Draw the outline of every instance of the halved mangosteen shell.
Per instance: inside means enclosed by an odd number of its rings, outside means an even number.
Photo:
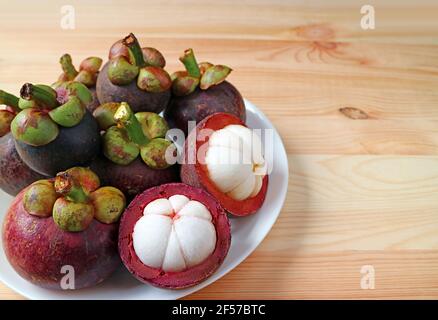
[[[121,219],[119,231],[119,252],[123,262],[128,270],[139,280],[144,283],[148,283],[158,287],[172,289],[180,289],[193,286],[205,280],[217,270],[224,260],[229,250],[231,241],[231,235],[230,224],[226,212],[216,200],[204,190],[181,183],[170,183],[148,189],[139,195],[133,200],[125,211]],[[168,198],[177,194],[186,196],[191,200],[195,200],[200,202],[205,205],[210,212],[212,217],[212,221],[216,229],[216,247],[212,254],[203,262],[191,268],[178,272],[166,272],[160,269],[150,267],[143,264],[138,257],[134,250],[132,234],[137,221],[143,216],[143,210],[148,203],[160,198]]]
[[[61,279],[67,275],[61,272],[62,266],[72,266],[74,271],[75,289],[79,289],[93,286],[107,279],[121,264],[117,248],[118,224],[103,224],[94,219],[86,230],[79,232],[67,232],[62,230],[57,226],[52,217],[41,218],[30,214],[23,208],[23,197],[27,188],[18,194],[12,203],[6,215],[3,226],[3,245],[6,256],[11,265],[19,275],[34,284],[45,288],[62,290]]]
[[[239,201],[232,198],[221,191],[217,188],[213,181],[209,180],[207,167],[204,163],[205,154],[198,153],[200,148],[206,152],[208,148],[208,136],[204,139],[198,135],[202,129],[209,129],[215,131],[219,130],[229,125],[241,125],[246,126],[242,120],[235,116],[227,113],[216,113],[207,117],[198,123],[197,127],[191,131],[185,142],[183,156],[184,162],[181,167],[181,178],[182,182],[196,187],[205,189],[208,192],[231,214],[237,216],[246,216],[255,213],[262,205],[266,196],[268,185],[268,175],[264,176],[262,187],[258,194],[254,197]],[[195,163],[188,163],[188,159],[196,159]]]

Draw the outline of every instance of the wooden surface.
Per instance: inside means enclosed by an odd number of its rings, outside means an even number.
[[[61,53],[70,52],[76,62],[90,55],[106,56],[109,45],[132,30],[143,44],[159,48],[167,58],[169,72],[181,68],[177,58],[183,49],[193,47],[201,59],[229,65],[235,70],[229,78],[241,91],[244,96],[263,110],[280,132],[286,146],[290,165],[290,180],[287,200],[278,221],[263,243],[246,261],[225,277],[188,298],[261,299],[334,298],[438,298],[438,3],[414,1],[409,5],[394,1],[365,1],[376,6],[376,30],[361,30],[360,25],[362,1],[226,1],[174,2],[126,1],[104,5],[88,4],[92,1],[69,1],[76,8],[76,30],[64,30],[59,28],[63,1],[42,5],[35,2],[1,1],[0,20],[0,88],[16,92],[23,82],[53,82],[59,73],[57,61]],[[375,290],[360,289],[362,265],[373,265],[375,272]],[[18,295],[0,284],[0,299],[20,299]]]

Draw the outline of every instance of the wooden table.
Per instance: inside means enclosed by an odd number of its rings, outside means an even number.
[[[337,298],[438,298],[438,3],[415,1],[410,6],[397,1],[364,1],[375,8],[376,26],[375,30],[363,30],[360,25],[362,1],[234,1],[166,1],[161,4],[141,1],[123,1],[123,5],[99,5],[84,1],[69,1],[75,7],[76,25],[74,31],[60,28],[62,1],[51,1],[51,5],[2,0],[0,15],[0,88],[16,92],[24,81],[50,83],[59,75],[58,57],[68,51],[77,62],[89,55],[106,56],[109,45],[132,30],[143,44],[159,48],[166,55],[169,72],[182,68],[177,58],[184,48],[193,47],[202,59],[231,66],[234,70],[230,78],[246,98],[256,104],[273,122],[283,138],[289,156],[290,178],[288,196],[280,217],[266,239],[246,261],[225,277],[188,298],[258,299]],[[361,268],[368,265],[362,272],[375,272],[375,289],[363,289]],[[0,298],[16,299],[21,297],[0,284]]]

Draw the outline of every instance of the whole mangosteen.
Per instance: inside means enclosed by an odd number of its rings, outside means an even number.
[[[112,185],[120,189],[130,198],[150,187],[165,183],[179,181],[178,167],[167,161],[166,152],[173,156],[176,149],[174,145],[165,138],[168,127],[166,121],[156,113],[146,112],[139,112],[134,114],[126,102],[121,103],[107,103],[100,106],[95,110],[94,115],[98,122],[101,129],[105,131],[103,135],[103,155],[94,161],[91,167],[99,176],[104,184]]]
[[[96,83],[100,68],[102,64],[102,59],[98,57],[88,57],[81,62],[78,72],[72,62],[72,57],[68,54],[64,54],[60,59],[60,64],[62,68],[63,72],[59,77],[57,82],[51,85],[55,89],[59,87],[63,83],[71,81],[75,81],[79,82],[83,84],[88,88],[92,95],[92,101],[85,106],[91,113],[100,105],[99,101],[97,97],[96,88]]]
[[[0,105],[4,105],[4,108],[0,110],[0,189],[11,195],[15,196],[25,187],[37,180],[43,179],[46,177],[29,168],[20,158],[15,148],[14,140],[10,132],[10,125],[15,116],[20,110],[18,107],[19,98],[7,92],[0,90]]]
[[[224,260],[228,253],[231,241],[231,234],[229,221],[225,211],[213,197],[203,190],[181,183],[171,183],[148,189],[134,199],[124,213],[121,220],[119,232],[119,251],[123,262],[127,268],[138,280],[159,287],[171,289],[180,289],[195,285],[205,280],[217,270]]]
[[[267,165],[263,156],[261,140],[257,133],[246,127],[240,119],[233,115],[225,113],[216,113],[202,120],[191,132],[185,142],[184,146],[183,163],[181,167],[181,182],[204,189],[216,198],[221,205],[230,213],[236,216],[244,216],[255,213],[262,205],[265,199],[268,185],[268,176]]]
[[[63,279],[66,275],[65,267],[74,268],[68,272],[74,272],[73,283],[68,283],[68,289],[78,289],[93,286],[108,278],[120,265],[120,260],[117,249],[118,229],[118,220],[125,207],[125,199],[123,193],[112,187],[99,187],[99,179],[90,169],[76,167],[58,174],[55,179],[37,181],[26,188],[15,198],[6,215],[3,227],[3,244],[6,256],[12,266],[20,276],[38,286],[53,289],[66,289],[63,285]]]
[[[171,101],[165,112],[165,118],[172,128],[179,128],[187,135],[189,130],[188,125],[189,121],[199,122],[209,115],[219,112],[223,112],[233,114],[245,122],[246,118],[246,111],[243,99],[238,90],[230,83],[224,80],[232,70],[228,67],[223,65],[214,65],[208,62],[202,62],[198,64],[192,49],[187,49],[180,58],[186,69],[185,71],[177,71],[171,75],[172,83],[172,96]]]
[[[27,83],[21,88],[21,98],[18,105],[22,110],[16,115],[11,124],[11,131],[14,138],[17,151],[23,161],[33,170],[48,176],[53,176],[58,172],[77,165],[88,165],[98,154],[100,150],[100,135],[97,123],[85,107],[92,99],[91,93],[86,86],[78,82],[65,82],[55,90],[45,85],[34,85]]]
[[[104,66],[97,79],[96,89],[98,98],[100,103],[119,102],[127,102],[131,107],[134,112],[145,111],[159,113],[166,107],[170,99],[170,94],[171,80],[169,74],[164,70],[165,62],[164,58],[160,52],[153,48],[141,48],[138,41],[132,33],[122,40],[117,41],[110,50],[109,56],[109,60]]]

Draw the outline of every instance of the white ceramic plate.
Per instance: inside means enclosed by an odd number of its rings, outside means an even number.
[[[16,274],[6,259],[4,251],[0,249],[0,280],[18,293],[30,299],[177,299],[198,291],[222,277],[242,262],[248,255],[252,253],[270,231],[282,208],[286,196],[288,183],[288,163],[286,153],[280,137],[271,123],[259,109],[249,102],[245,101],[247,112],[247,124],[250,128],[265,129],[273,129],[273,160],[272,171],[269,177],[269,186],[265,202],[261,209],[254,215],[248,217],[231,219],[232,233],[231,248],[224,262],[215,274],[199,285],[184,290],[173,290],[161,289],[140,283],[129,274],[124,267],[103,283],[92,288],[73,291],[62,291],[42,289],[29,283]],[[2,226],[4,217],[12,197],[0,191],[0,222]],[[1,247],[3,247],[2,241],[0,236]]]

